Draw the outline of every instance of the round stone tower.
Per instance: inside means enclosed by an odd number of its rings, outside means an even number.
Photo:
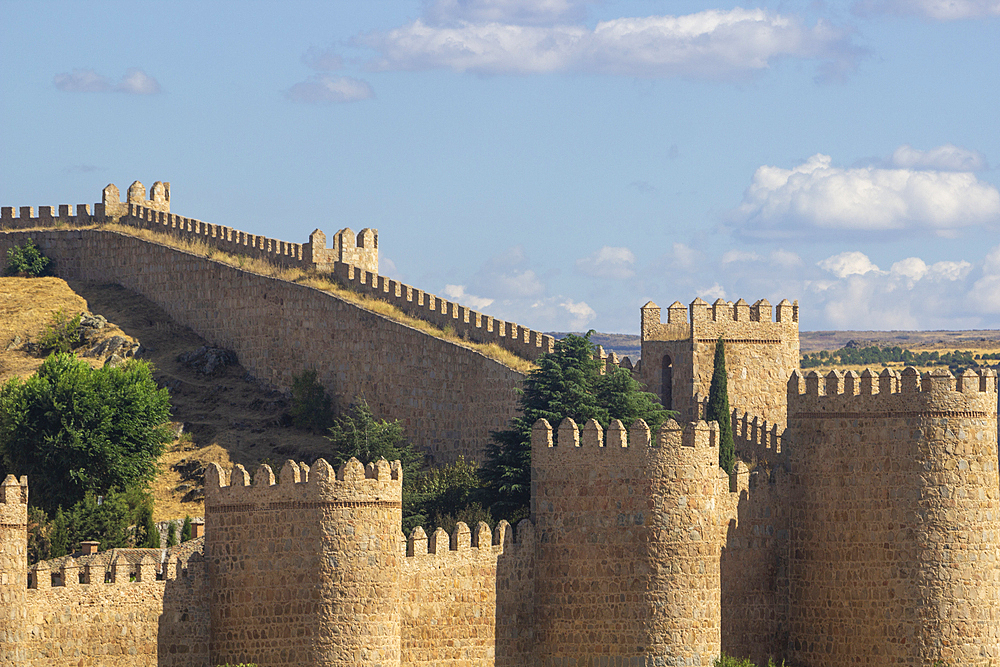
[[[638,420],[627,432],[621,422],[613,421],[605,433],[593,419],[584,426],[581,437],[572,419],[562,422],[555,443],[550,425],[541,419],[532,430],[532,514],[537,533],[536,572],[536,631],[538,664],[711,665],[721,650],[720,556],[731,507],[728,478],[718,465],[718,425],[698,421],[683,428],[669,420],[652,441],[646,423]]]
[[[851,664],[924,666],[936,663],[997,667],[1000,661],[1000,491],[998,487],[996,376],[992,370],[968,371],[956,378],[943,368],[922,377],[915,368],[898,373],[887,368],[880,374],[831,371],[827,376],[793,374],[789,384],[789,451],[795,493],[791,501],[793,529],[790,562],[790,659],[817,667]]]
[[[0,487],[0,667],[11,667],[24,663],[23,636],[26,622],[27,566],[27,487],[22,485],[13,475],[8,475]]]
[[[353,458],[336,471],[322,458],[310,466],[286,461],[276,484],[274,472],[266,464],[259,468],[252,483],[243,466],[236,466],[228,475],[212,463],[206,473],[206,521],[205,548],[211,587],[211,664],[251,662],[277,667],[287,666],[332,667],[336,666],[399,667],[401,658],[400,581],[403,554],[399,546],[402,472],[398,461],[391,464],[383,460],[366,467]]]

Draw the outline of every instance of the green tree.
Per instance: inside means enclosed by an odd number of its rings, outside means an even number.
[[[165,425],[170,415],[169,397],[166,389],[157,389],[148,364],[132,359],[122,366],[96,369],[70,355],[56,353],[46,359],[36,374],[25,380],[13,378],[0,388],[0,461],[7,471],[16,475],[28,475],[32,483],[32,503],[52,513],[57,507],[70,507],[90,493],[102,495],[114,489],[144,488],[157,472],[157,460],[171,436]]]
[[[705,417],[706,421],[717,421],[719,425],[719,464],[727,473],[732,474],[735,462],[735,452],[731,421],[732,417],[729,405],[727,383],[727,374],[725,362],[725,346],[721,336],[716,343],[714,365]]]
[[[519,415],[513,419],[508,430],[491,432],[491,441],[487,446],[487,459],[482,469],[482,476],[491,494],[490,507],[494,517],[514,521],[527,516],[530,501],[531,427],[539,418],[545,418],[555,428],[569,416],[581,427],[590,419],[596,419],[605,429],[614,418],[628,425],[641,417],[654,431],[667,418],[675,414],[662,408],[653,394],[642,391],[642,387],[626,369],[616,369],[601,375],[602,363],[594,358],[596,350],[589,333],[584,336],[569,335],[556,342],[553,352],[543,355],[537,360],[538,367],[526,377],[519,402]]]
[[[376,419],[365,399],[359,397],[347,412],[334,420],[333,424],[329,429],[327,438],[332,444],[332,449],[328,457],[330,464],[337,468],[353,457],[366,464],[384,458],[389,461],[400,460],[403,469],[405,485],[408,478],[414,479],[424,457],[404,438],[402,425],[397,420],[389,421]]]
[[[291,417],[294,425],[299,428],[317,433],[322,432],[330,426],[333,418],[332,401],[325,389],[318,381],[316,370],[307,370],[300,374],[293,376]]]
[[[134,541],[137,547],[150,548],[161,548],[160,535],[153,518],[153,510],[152,503],[147,503],[140,507],[135,525],[135,532]]]
[[[51,274],[52,261],[41,252],[29,237],[24,246],[15,246],[7,250],[7,261],[3,275],[11,276],[37,277]]]
[[[168,548],[176,546],[178,544],[177,527],[175,522],[171,521],[168,527],[167,538],[167,546]]]
[[[456,462],[433,467],[421,471],[408,483],[404,476],[403,513],[403,532],[408,535],[415,526],[422,526],[429,531],[441,526],[450,533],[459,520],[474,528],[482,520],[493,526],[493,522],[489,510],[483,507],[477,464],[460,456]]]
[[[192,521],[190,516],[186,516],[182,525],[181,532],[181,539],[180,537],[182,543],[188,541],[192,538]]]

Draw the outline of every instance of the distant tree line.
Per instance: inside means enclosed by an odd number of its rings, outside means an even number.
[[[844,347],[833,352],[823,351],[802,355],[801,365],[802,369],[830,366],[866,366],[893,363],[902,363],[915,366],[947,366],[953,372],[988,364],[980,363],[989,360],[1000,360],[1000,353],[974,354],[970,351],[955,350],[951,352],[924,351],[916,352],[896,346],[890,347],[873,346],[862,347]]]

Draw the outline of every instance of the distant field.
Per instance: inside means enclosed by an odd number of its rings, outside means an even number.
[[[800,348],[802,353],[838,350],[852,340],[862,347],[875,344],[884,347],[898,346],[915,351],[940,351],[967,350],[977,354],[1000,351],[1000,330],[928,331],[860,331],[800,331]],[[603,347],[607,353],[613,351],[620,356],[628,356],[634,362],[641,357],[641,343],[639,335],[596,333],[590,339]],[[558,339],[566,336],[568,332],[548,332]],[[581,336],[583,332],[574,332]]]
[[[1000,330],[965,330],[963,331],[826,331],[800,332],[800,348],[802,353],[815,352],[823,350],[832,351],[842,348],[848,342],[853,340],[861,346],[876,345],[883,347],[897,346],[917,351],[929,350],[948,351],[956,350],[987,351],[994,352],[1000,350]]]

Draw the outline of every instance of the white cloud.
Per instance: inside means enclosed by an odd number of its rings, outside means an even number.
[[[91,69],[75,69],[70,73],[60,73],[54,77],[53,82],[56,88],[65,92],[116,92],[141,95],[155,94],[161,92],[161,88],[156,79],[146,74],[143,70],[136,68],[130,68],[117,83]]]
[[[677,267],[686,270],[695,267],[703,258],[703,254],[691,247],[683,243],[677,242],[672,243],[672,252],[669,258]]]
[[[862,16],[868,16],[880,14],[888,14],[901,16],[916,15],[933,20],[944,21],[1000,16],[1000,0],[862,0],[854,4],[853,11]]]
[[[373,89],[366,81],[347,76],[341,76],[337,77],[324,74],[316,74],[305,81],[293,85],[286,92],[287,97],[296,102],[315,104],[338,103],[346,103],[370,99],[375,96]]]
[[[803,261],[799,255],[793,252],[782,249],[778,249],[771,252],[769,256],[769,260],[771,264],[779,268],[788,269],[794,268],[802,265]]]
[[[817,265],[821,268],[833,274],[839,278],[844,278],[850,275],[863,275],[870,272],[880,272],[879,268],[864,254],[858,251],[850,251],[835,255],[820,261]]]
[[[569,20],[578,20],[583,18],[586,3],[572,0],[436,0],[426,9],[425,16],[434,23],[449,23],[458,21],[515,23],[525,25],[547,24]]]
[[[592,29],[582,24],[535,25],[510,7],[528,6],[528,2],[504,3],[476,3],[478,10],[451,14],[459,19],[448,25],[436,25],[433,15],[388,32],[360,35],[355,41],[380,52],[370,66],[384,70],[415,70],[438,69],[489,74],[526,74],[560,72],[581,72],[636,77],[684,77],[718,79],[732,79],[769,68],[776,61],[785,57],[833,62],[830,72],[851,70],[859,52],[850,42],[847,32],[822,21],[810,28],[796,16],[779,14],[762,9],[709,10],[681,16],[651,16],[601,21]],[[544,11],[536,17],[552,16]]]
[[[576,260],[576,267],[579,272],[590,277],[623,280],[635,276],[634,266],[636,259],[632,251],[625,247],[616,247],[604,246],[590,256]]]
[[[763,258],[755,252],[740,250],[729,250],[724,253],[721,259],[722,266],[736,262],[748,262],[759,261]]]
[[[482,268],[473,276],[472,285],[475,292],[497,299],[512,299],[537,298],[545,292],[545,287],[536,272],[531,268],[523,247],[518,245],[510,248],[490,258]]]
[[[994,224],[1000,221],[1000,193],[994,186],[980,181],[970,172],[954,172],[866,167],[846,169],[832,166],[830,156],[818,154],[790,170],[768,165],[758,168],[740,206],[732,213],[732,218],[745,236],[764,238],[796,237],[824,231],[848,230],[877,232],[893,230],[914,229],[949,234],[966,227]]]
[[[977,151],[966,149],[950,144],[943,145],[926,151],[915,149],[908,145],[901,146],[895,150],[890,160],[892,166],[905,169],[925,169],[947,171],[966,172],[983,171],[989,169],[985,156]]]
[[[494,302],[494,299],[484,298],[469,294],[465,290],[465,286],[461,285],[452,285],[450,284],[445,286],[443,293],[447,298],[458,303],[472,308],[476,310],[481,310],[486,308]]]
[[[726,299],[726,290],[716,281],[712,286],[698,290],[698,293],[702,299],[710,303],[711,303],[718,299]]]
[[[753,251],[739,250],[735,249],[727,251],[722,255],[721,262],[722,266],[737,263],[743,264],[755,262],[762,262],[777,268],[786,269],[794,268],[802,265],[802,260],[796,253],[779,248],[771,252],[767,256],[763,256]]]
[[[597,314],[589,305],[584,302],[575,302],[571,299],[567,299],[559,303],[559,307],[565,311],[570,315],[569,324],[572,330],[582,329],[595,319]]]

